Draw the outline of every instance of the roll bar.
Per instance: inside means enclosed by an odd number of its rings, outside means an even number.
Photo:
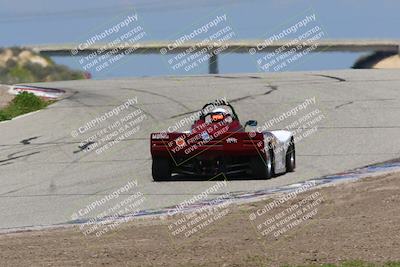
[[[214,106],[227,106],[231,108],[233,115],[234,119],[240,120],[239,119],[235,110],[232,105],[224,100],[215,100],[214,102],[208,103],[203,106],[201,110],[202,111],[202,115],[199,117],[203,120],[206,114],[204,113],[204,109],[209,106],[213,105]]]

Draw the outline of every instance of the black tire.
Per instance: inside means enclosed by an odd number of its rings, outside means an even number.
[[[294,172],[294,171],[296,167],[295,147],[295,146],[292,140],[291,142],[292,142],[288,148],[286,155],[286,171],[289,172]]]
[[[169,159],[165,158],[153,158],[152,167],[152,172],[153,180],[156,181],[164,181],[171,180],[171,167]]]
[[[266,159],[261,158],[260,156],[256,156],[251,158],[250,166],[252,170],[254,177],[262,179],[268,179],[272,177],[273,175],[273,167],[274,169],[273,159],[271,151],[270,150],[267,154]]]

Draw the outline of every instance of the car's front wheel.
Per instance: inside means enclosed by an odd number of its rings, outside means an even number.
[[[163,181],[170,180],[171,178],[171,167],[169,159],[165,158],[153,158],[152,167],[152,174],[154,181]]]

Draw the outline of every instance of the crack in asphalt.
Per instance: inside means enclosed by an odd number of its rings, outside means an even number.
[[[79,153],[87,149],[90,145],[94,144],[96,143],[91,141],[89,142],[88,142],[80,146],[78,146],[79,150],[73,151],[74,154]]]
[[[244,96],[244,97],[237,98],[229,101],[231,103],[233,103],[241,101],[246,99],[255,97],[260,96],[267,95],[277,90],[278,90],[278,86],[270,85],[266,86],[271,89],[266,92],[258,94]]]
[[[335,105],[335,109],[338,109],[344,106],[349,105],[354,103],[354,101],[350,101],[336,106]]]
[[[334,76],[327,75],[321,74],[316,74],[312,76],[318,76],[332,79],[336,80],[340,82],[345,82],[346,80],[342,78]]]
[[[250,99],[255,97],[267,95],[277,90],[278,90],[278,86],[272,85],[267,85],[268,89],[269,88],[271,89],[267,91],[266,92],[252,95],[248,95],[229,100],[228,102],[231,103],[236,103],[250,98]],[[196,110],[192,111],[182,113],[169,117],[169,119],[173,119],[179,117],[201,111],[201,109]]]
[[[19,142],[24,145],[28,145],[32,143],[30,141],[34,140],[40,137],[37,136],[35,137],[33,137],[25,139]]]
[[[266,87],[272,88],[270,90],[263,94],[266,95],[267,95],[273,92],[273,91],[277,91],[278,90],[278,86],[273,85],[269,85]]]

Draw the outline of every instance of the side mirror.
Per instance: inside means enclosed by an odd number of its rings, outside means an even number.
[[[246,122],[244,127],[249,126],[257,126],[258,122],[255,120],[250,120]]]

